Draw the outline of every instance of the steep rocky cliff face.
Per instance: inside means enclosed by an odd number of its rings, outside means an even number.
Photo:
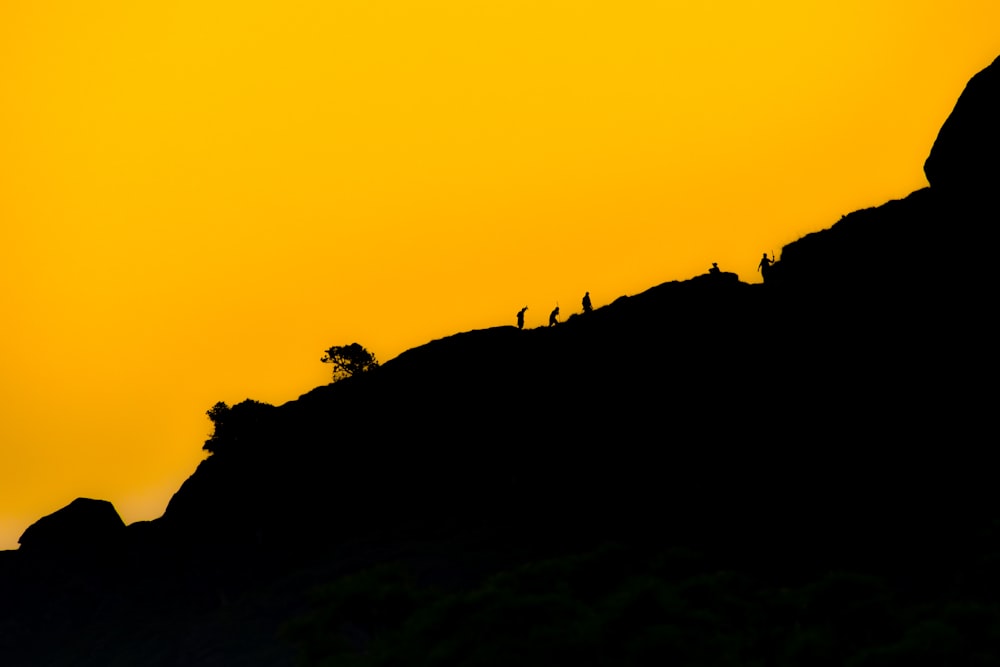
[[[850,213],[829,229],[810,234],[784,248],[776,279],[799,288],[823,287],[863,298],[865,293],[876,292],[885,302],[913,295],[921,299],[938,296],[944,301],[975,299],[985,287],[976,283],[992,274],[986,249],[990,247],[989,230],[1000,213],[1000,58],[971,79],[938,134],[923,168],[931,186],[884,205]]]
[[[986,198],[995,201],[1000,191],[1000,57],[989,66],[974,76],[968,83],[941,129],[924,166],[925,173],[932,188],[965,198]]]

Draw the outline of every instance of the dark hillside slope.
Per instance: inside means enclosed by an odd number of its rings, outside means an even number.
[[[986,374],[995,370],[994,333],[988,305],[997,281],[977,258],[985,246],[987,225],[997,212],[996,190],[975,189],[987,176],[968,179],[968,189],[931,187],[876,208],[859,211],[786,247],[764,286],[750,286],[727,274],[665,284],[550,328],[522,331],[509,327],[459,334],[404,353],[371,374],[316,390],[269,413],[265,424],[253,426],[257,444],[205,464],[178,493],[163,519],[183,532],[199,525],[216,540],[235,536],[250,516],[255,536],[277,534],[287,548],[290,534],[313,539],[321,518],[335,516],[342,530],[403,523],[429,516],[461,522],[494,520],[523,527],[579,524],[584,531],[643,529],[668,517],[677,522],[694,511],[738,532],[781,507],[858,522],[925,520],[930,513],[955,526],[993,501],[980,435],[989,428],[991,394],[969,379],[970,368]],[[939,136],[934,153],[961,156],[978,136],[967,132],[955,139]],[[975,99],[961,98],[952,117],[977,116]],[[964,173],[973,167],[956,158],[938,164]],[[224,514],[235,502],[256,510]],[[291,516],[302,524],[289,532]]]
[[[808,308],[797,306],[801,292],[702,277],[687,282],[666,284],[552,328],[523,331],[508,327],[459,334],[409,351],[371,374],[316,390],[280,408],[265,408],[238,449],[211,457],[175,496],[162,521],[195,540],[275,541],[286,549],[294,539],[317,540],[316,527],[334,516],[337,529],[321,538],[335,541],[347,533],[432,518],[444,521],[550,526],[588,531],[646,530],[657,521],[680,521],[693,510],[735,530],[790,503],[803,512],[871,518],[881,505],[962,509],[981,500],[975,461],[985,453],[961,440],[981,431],[987,412],[975,413],[987,397],[962,381],[966,368],[953,366],[955,358],[982,356],[969,339],[938,328],[912,328],[934,320],[921,297],[882,305],[877,287],[870,301],[815,294]],[[925,446],[928,441],[948,443],[947,450]],[[954,332],[966,328],[952,315]]]
[[[231,452],[232,465],[208,460],[171,502],[164,520],[184,525],[207,521],[216,537],[232,522],[210,520],[206,509],[261,495],[256,480],[267,481],[265,505],[272,507],[287,499],[291,504],[277,514],[286,518],[308,493],[311,507],[331,507],[354,501],[353,514],[367,521],[406,514],[508,511],[514,503],[527,503],[536,513],[535,496],[550,494],[552,502],[604,502],[599,495],[635,486],[636,461],[663,454],[696,457],[699,450],[682,444],[700,437],[695,412],[707,420],[715,410],[704,399],[744,410],[736,392],[717,388],[720,377],[730,377],[742,343],[729,323],[741,303],[750,303],[752,287],[736,282],[694,281],[663,286],[659,292],[628,299],[553,328],[522,331],[508,327],[459,334],[407,352],[368,375],[323,387],[268,413],[268,424],[253,430],[262,436],[257,470],[239,469],[258,453]],[[216,475],[246,486],[243,494],[205,477]]]

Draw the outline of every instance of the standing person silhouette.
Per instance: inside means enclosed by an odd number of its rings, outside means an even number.
[[[759,263],[757,269],[761,274],[763,280],[766,282],[767,274],[773,263],[773,252],[771,260],[769,259],[766,252],[764,252],[762,258]]]
[[[517,325],[518,329],[523,329],[524,325],[524,321],[525,313],[528,308],[527,305],[517,312]]]
[[[585,294],[582,300],[583,313],[589,313],[593,311],[591,300],[589,295],[589,291],[585,293]]]
[[[558,306],[550,313],[549,322],[549,327],[557,325],[559,312],[560,310]]]

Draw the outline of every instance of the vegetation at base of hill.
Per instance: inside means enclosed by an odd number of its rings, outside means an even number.
[[[983,666],[1000,664],[1000,603],[989,592],[956,585],[943,595],[917,594],[891,576],[849,571],[828,571],[800,581],[747,572],[689,549],[638,550],[618,545],[604,545],[590,552],[534,561],[494,575],[475,586],[459,590],[423,585],[406,565],[384,565],[342,579],[318,591],[311,612],[286,625],[282,634],[298,648],[301,663],[309,667],[386,667],[393,665],[423,666],[448,664],[478,667],[509,665],[587,665],[615,667],[656,664],[726,667],[886,667],[890,665],[956,665]]]

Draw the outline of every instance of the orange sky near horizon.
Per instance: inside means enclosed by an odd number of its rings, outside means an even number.
[[[513,0],[490,4],[464,0],[127,2],[123,0],[1,0],[0,5],[0,381],[0,549],[12,549],[28,524],[82,496],[111,500],[127,522],[155,518],[205,454],[200,447],[212,429],[204,412],[216,402],[251,398],[279,405],[329,381],[331,369],[318,361],[326,347],[358,341],[384,361],[409,348],[458,331],[513,324],[516,310],[528,304],[527,327],[541,326],[557,302],[566,318],[589,290],[596,307],[663,282],[702,274],[713,262],[753,283],[758,258],[853,211],[900,197],[927,184],[921,169],[938,130],[969,78],[1000,55],[1000,3],[982,0],[843,0],[839,3]]]

